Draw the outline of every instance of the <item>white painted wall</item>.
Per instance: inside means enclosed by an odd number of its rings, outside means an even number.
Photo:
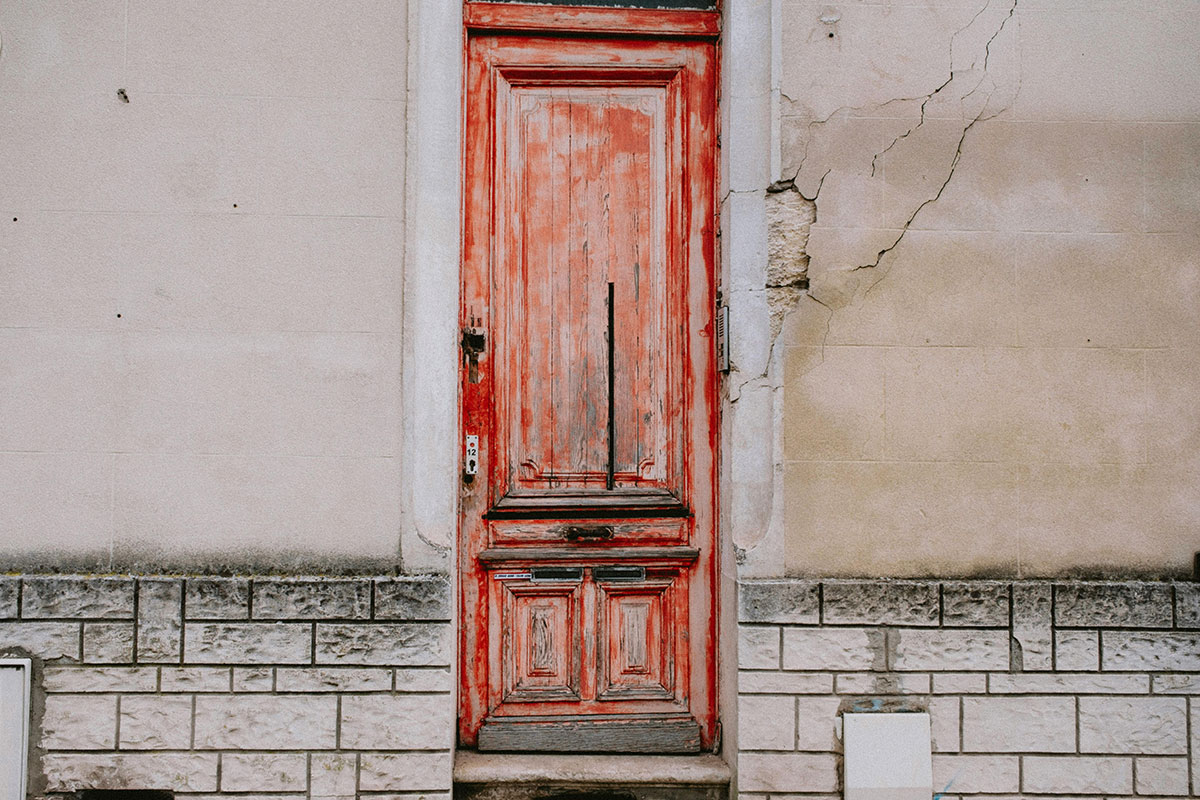
[[[400,486],[406,115],[406,5],[392,0],[213,2],[183,4],[156,0],[23,1],[0,4],[0,378],[0,552],[7,563],[288,562],[330,558],[393,563],[399,555],[402,497]]]

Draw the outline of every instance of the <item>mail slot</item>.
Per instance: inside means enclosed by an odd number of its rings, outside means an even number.
[[[545,567],[535,567],[531,569],[531,580],[535,582],[578,582],[582,580],[583,569],[579,567],[568,567],[549,566]]]
[[[638,582],[645,581],[645,566],[613,565],[593,567],[593,576],[596,581],[617,582]]]

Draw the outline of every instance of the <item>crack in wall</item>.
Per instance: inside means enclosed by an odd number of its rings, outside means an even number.
[[[804,192],[805,185],[813,182],[802,177],[809,166],[815,128],[850,110],[877,114],[895,104],[919,102],[916,121],[894,136],[888,144],[871,155],[869,170],[861,172],[867,181],[886,180],[884,158],[890,155],[903,163],[911,163],[916,156],[901,151],[906,143],[921,147],[919,139],[928,129],[934,105],[955,104],[963,124],[944,151],[949,161],[934,191],[910,199],[910,210],[903,218],[869,232],[865,225],[862,232],[879,233],[891,231],[892,235],[874,249],[872,256],[856,263],[845,253],[842,267],[815,248],[806,248],[804,255],[809,265],[816,261],[817,270],[806,271],[803,291],[799,281],[775,283],[768,279],[765,289],[788,292],[776,302],[781,318],[800,304],[801,297],[810,297],[831,314],[859,295],[860,279],[854,274],[868,270],[880,270],[878,276],[862,290],[862,296],[873,290],[890,270],[880,268],[887,256],[899,246],[922,211],[941,198],[961,162],[967,137],[976,125],[995,118],[1010,108],[1020,90],[1020,75],[1007,99],[997,108],[993,100],[1005,93],[990,72],[993,46],[1015,16],[1019,0],[1012,0],[998,25],[988,36],[982,47],[982,69],[979,52],[967,63],[958,66],[955,61],[960,38],[967,34],[992,6],[993,0],[987,0],[965,25],[951,34],[949,46],[950,72],[946,80],[924,95],[889,99],[876,104],[839,108],[824,118],[808,123],[802,154],[793,176],[770,186],[768,192],[795,191],[813,203],[811,229],[821,218],[823,190],[832,173],[836,181],[854,173],[855,153],[844,154],[825,167],[810,194]],[[782,329],[782,318],[778,320],[771,319],[771,345]],[[920,151],[924,159],[938,158],[927,151]],[[890,206],[882,211],[885,215],[895,213]],[[949,121],[944,111],[938,122]],[[936,137],[941,131],[931,131],[928,137]],[[955,92],[955,87],[965,84],[963,91]]]

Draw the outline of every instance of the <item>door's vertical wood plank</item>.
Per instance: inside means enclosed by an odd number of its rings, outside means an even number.
[[[510,205],[504,210],[514,232],[513,250],[519,255],[520,275],[507,279],[519,283],[525,293],[519,302],[510,303],[507,313],[514,318],[512,328],[521,332],[519,340],[512,342],[512,351],[517,363],[511,380],[519,386],[514,399],[520,411],[518,436],[512,437],[521,444],[515,455],[514,472],[520,470],[520,463],[532,459],[534,471],[550,469],[552,465],[552,449],[549,437],[555,423],[555,409],[549,380],[554,370],[553,348],[546,311],[552,308],[554,299],[553,273],[544,267],[554,259],[554,241],[544,228],[553,213],[553,183],[549,181],[554,157],[551,137],[553,108],[545,93],[522,90],[520,94],[521,120],[518,158],[511,166],[512,171],[497,179],[515,185],[509,189]]]
[[[588,325],[586,344],[588,355],[588,385],[599,388],[607,379],[607,322],[604,304],[612,245],[609,224],[609,188],[611,177],[607,162],[611,147],[607,118],[609,102],[607,91],[592,90],[585,108],[585,129],[590,132],[586,146],[587,158],[583,165],[587,175],[587,227],[589,275],[586,297]],[[589,463],[607,466],[607,420],[609,412],[606,397],[593,391],[593,427],[596,431],[590,440],[588,456]]]

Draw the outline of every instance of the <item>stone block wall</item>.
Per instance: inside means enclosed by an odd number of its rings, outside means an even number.
[[[739,588],[738,788],[740,800],[840,798],[840,715],[847,711],[928,711],[931,717],[935,798],[1014,798],[1039,796],[1085,798],[1197,796],[1200,791],[1200,584],[1147,582],[873,581],[766,580],[742,582]]]
[[[297,578],[233,577],[20,576],[0,578],[0,653],[33,656],[35,703],[30,782],[31,797],[88,789],[169,789],[195,798],[248,792],[283,800],[377,795],[410,800],[449,797],[454,708],[451,680],[452,639],[450,588],[444,577]]]

